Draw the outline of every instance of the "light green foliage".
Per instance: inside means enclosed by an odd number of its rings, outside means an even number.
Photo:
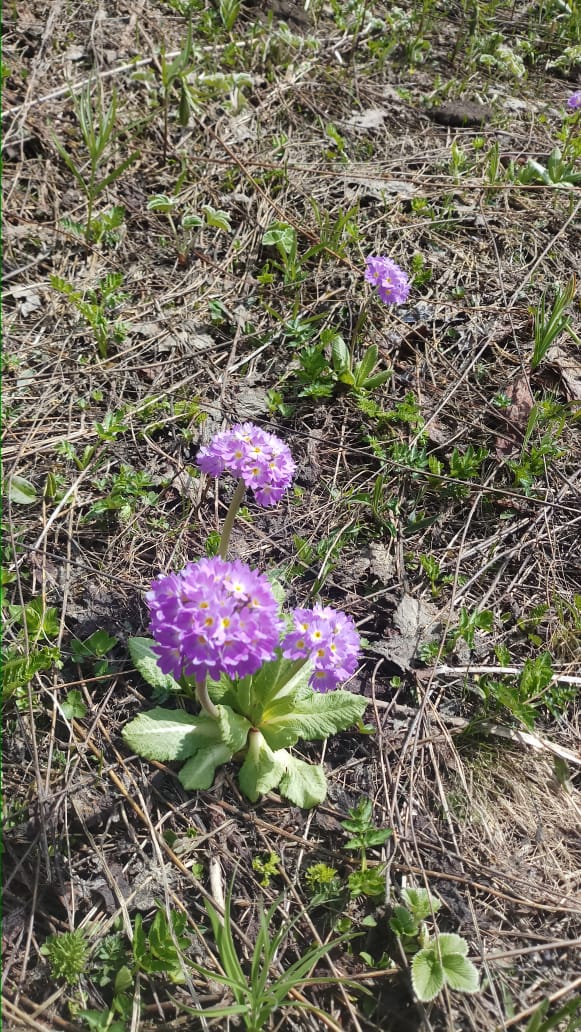
[[[5,636],[2,651],[2,699],[5,701],[15,696],[18,704],[24,701],[20,693],[37,673],[60,664],[60,649],[53,643],[59,634],[60,623],[57,611],[54,607],[47,607],[42,597],[38,596],[24,605],[3,605],[6,628],[10,627],[11,641],[9,645]]]
[[[240,0],[220,0],[219,12],[222,23],[228,32],[231,32],[235,25],[240,11]]]
[[[280,857],[275,852],[271,852],[262,857],[255,857],[252,862],[252,869],[261,875],[261,879],[260,883],[263,887],[268,888],[272,878],[280,874]]]
[[[349,810],[349,819],[342,821],[342,826],[349,836],[344,848],[348,850],[358,850],[360,854],[360,868],[350,874],[348,880],[349,890],[353,899],[363,895],[375,898],[385,893],[384,866],[369,868],[367,860],[367,849],[380,847],[392,836],[392,830],[385,828],[377,828],[373,821],[373,806],[371,800],[363,797],[354,809]]]
[[[136,470],[126,465],[122,465],[117,473],[98,478],[93,482],[100,492],[106,492],[91,506],[82,522],[90,522],[96,517],[100,517],[110,513],[116,513],[122,522],[126,522],[140,509],[154,507],[158,499],[158,492],[149,488],[162,486],[157,480],[153,480],[151,475],[142,470]]]
[[[441,903],[426,888],[408,888],[401,891],[402,904],[395,906],[389,923],[392,930],[399,938],[406,953],[413,957],[411,966],[413,990],[421,1002],[428,1002],[436,997],[446,985],[451,989],[466,992],[477,992],[479,988],[479,979],[477,971],[472,962],[467,958],[468,944],[460,935],[437,932],[431,939],[424,921],[434,917],[441,907]]]
[[[236,945],[231,914],[232,904],[232,885],[227,893],[223,919],[209,901],[205,900],[224,975],[194,963],[194,969],[211,981],[220,983],[229,989],[235,1002],[229,1005],[207,1009],[203,1013],[206,1018],[226,1018],[239,1016],[248,1032],[260,1032],[271,1025],[273,1018],[281,1011],[306,1007],[316,1016],[327,1017],[320,1009],[312,1005],[306,1005],[291,996],[292,991],[309,984],[311,972],[319,961],[339,944],[351,938],[350,934],[341,935],[323,945],[310,947],[282,973],[275,975],[279,967],[276,959],[296,922],[292,920],[283,923],[277,931],[272,930],[281,901],[277,899],[266,912],[260,907],[258,930],[253,951],[247,966],[243,967],[240,958],[240,952]],[[316,984],[336,984],[337,980],[332,978],[316,977]],[[184,1007],[190,1013],[195,1013]]]
[[[156,708],[135,718],[124,730],[123,735],[130,748],[144,757],[165,761],[186,761],[178,777],[187,790],[210,788],[217,767],[242,752],[246,754],[238,776],[242,790],[253,802],[262,794],[278,787],[283,795],[298,806],[311,807],[325,799],[326,785],[323,769],[299,759],[286,750],[302,739],[323,739],[358,722],[366,707],[366,699],[348,692],[338,690],[324,694],[315,693],[308,684],[311,671],[309,663],[280,659],[265,664],[254,677],[245,677],[234,685],[225,677],[208,685],[209,696],[218,707],[218,718],[214,719],[205,713],[193,716],[184,712]],[[143,677],[159,689],[161,673],[151,667],[152,652],[143,638],[137,648],[133,645],[132,658]],[[180,690],[192,694],[193,688],[184,680]]]
[[[34,504],[37,500],[37,493],[33,484],[25,478],[24,478],[13,473],[7,480],[6,485],[6,496],[13,504],[22,505],[29,505]]]
[[[535,159],[529,158],[525,165],[515,175],[516,181],[521,184],[526,185],[533,183],[541,183],[547,186],[556,186],[561,185],[566,189],[577,186],[581,183],[581,172],[577,170],[575,164],[566,160],[560,148],[556,147],[550,152],[545,165]]]
[[[339,897],[341,890],[341,881],[338,875],[338,870],[323,863],[318,863],[310,866],[306,869],[304,880],[308,890],[311,895],[313,904],[316,905],[334,900]]]
[[[416,995],[421,1002],[429,1002],[441,992],[445,985],[450,989],[468,993],[479,992],[479,976],[474,964],[467,958],[468,944],[460,935],[441,933],[432,941],[417,952],[412,960],[412,984]]]
[[[87,202],[87,214],[85,226],[85,240],[93,242],[100,241],[105,233],[111,228],[118,228],[102,221],[95,227],[93,217],[94,204],[98,198],[140,155],[136,152],[132,153],[109,173],[101,175],[100,170],[114,137],[114,131],[117,113],[117,94],[113,92],[110,103],[106,106],[100,84],[97,88],[97,98],[94,104],[92,96],[93,86],[90,82],[78,96],[73,97],[74,110],[88,158],[89,167],[88,172],[83,171],[84,161],[78,164],[55,136],[53,141],[61,157],[74,177]],[[117,222],[117,217],[113,217],[113,222]]]
[[[552,308],[548,309],[546,292],[542,294],[539,303],[533,311],[534,341],[534,346],[531,358],[531,369],[536,370],[544,360],[550,347],[558,336],[570,330],[570,321],[567,313],[575,297],[576,289],[576,282],[573,276],[564,288],[557,288]]]
[[[65,980],[68,984],[73,985],[77,983],[82,975],[86,973],[88,964],[89,948],[85,931],[81,928],[75,931],[49,936],[40,950],[41,954],[47,957],[50,967],[51,977],[57,980]]]
[[[135,972],[143,972],[149,975],[163,973],[173,984],[180,984],[185,981],[183,952],[190,946],[190,936],[186,934],[187,918],[184,913],[172,910],[170,914],[171,925],[164,910],[158,909],[154,918],[146,931],[140,914],[136,915],[134,922],[133,955]]]
[[[96,289],[76,290],[71,283],[57,275],[50,275],[51,286],[69,301],[91,329],[95,339],[99,356],[103,359],[107,357],[110,342],[120,343],[126,338],[127,328],[123,322],[112,318],[116,308],[128,298],[120,289],[123,279],[123,273],[110,273],[100,280]]]
[[[94,675],[99,676],[106,674],[110,669],[108,660],[104,657],[117,645],[118,639],[110,636],[105,630],[97,630],[82,641],[76,638],[71,639],[70,646],[72,660],[81,665],[88,664]]]
[[[281,263],[274,266],[283,272],[283,280],[285,284],[295,284],[305,278],[306,273],[301,270],[301,262],[298,255],[298,241],[296,229],[287,222],[274,222],[263,234],[262,241],[263,247],[272,247],[277,251]],[[265,269],[266,275],[269,276],[268,269]]]

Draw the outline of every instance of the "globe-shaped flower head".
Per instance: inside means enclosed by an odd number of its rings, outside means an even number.
[[[575,92],[568,98],[567,105],[570,109],[575,110],[581,110],[581,90]]]
[[[315,605],[314,610],[296,609],[293,614],[295,629],[287,634],[282,644],[283,655],[289,659],[310,658],[314,661],[314,671],[309,682],[315,691],[326,692],[351,676],[357,667],[360,645],[360,639],[352,619],[344,613],[331,608]]]
[[[365,280],[377,288],[380,299],[387,304],[400,304],[406,301],[410,291],[410,284],[406,273],[397,264],[387,257],[383,256],[369,256],[366,260]]]
[[[184,674],[202,684],[207,676],[217,680],[222,673],[234,678],[255,673],[264,662],[273,659],[283,625],[278,617],[276,601],[267,578],[240,561],[228,562],[216,557],[189,564],[180,573],[161,576],[154,582],[146,597],[151,613],[151,629],[156,642],[154,650],[158,656],[160,670],[178,679]]]
[[[290,485],[296,468],[289,449],[285,443],[274,435],[250,423],[236,425],[225,431],[217,433],[209,444],[201,448],[197,457],[197,465],[204,472],[217,477],[227,471],[244,482],[253,492],[256,500],[260,505],[267,506],[276,504]]]

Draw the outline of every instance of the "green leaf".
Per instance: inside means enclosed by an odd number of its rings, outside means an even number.
[[[154,640],[143,637],[129,638],[128,645],[129,653],[135,666],[147,684],[159,691],[169,692],[174,691],[180,691],[180,684],[169,674],[163,674],[158,665],[158,658],[153,650]]]
[[[260,727],[270,746],[275,749],[294,745],[300,738],[307,740],[324,739],[357,723],[368,705],[365,697],[341,690],[321,694],[311,691],[309,695],[294,699],[283,699],[278,703],[267,707],[260,722]]]
[[[361,361],[357,366],[355,371],[356,377],[356,383],[359,387],[363,386],[371,375],[378,361],[379,353],[377,345],[374,344],[368,347]]]
[[[37,500],[37,492],[33,485],[26,479],[17,475],[13,475],[8,478],[7,487],[7,496],[13,503],[21,505],[27,505],[34,504]]]
[[[202,205],[202,210],[205,216],[207,225],[213,227],[226,231],[231,231],[230,217],[229,213],[220,209],[214,209],[211,205]]]
[[[87,707],[80,690],[72,690],[67,693],[66,699],[62,704],[61,708],[64,715],[69,719],[75,718],[80,719],[84,718],[87,712]]]
[[[217,722],[205,714],[193,716],[182,711],[169,711],[157,706],[153,710],[140,715],[128,724],[123,731],[123,737],[129,748],[139,755],[149,759],[161,761],[177,761],[186,759],[207,746],[220,743],[220,730]]]
[[[203,221],[201,217],[197,215],[193,214],[184,214],[181,223],[182,229],[187,230],[198,228],[203,225]]]
[[[259,795],[267,793],[278,785],[285,772],[289,754],[282,750],[275,752],[271,749],[259,730],[253,728],[248,737],[248,751],[244,762],[239,772],[239,781],[240,787],[247,798],[254,802],[258,799]]]
[[[473,963],[465,956],[463,956],[459,953],[450,953],[442,957],[442,960],[446,982],[451,989],[468,993],[475,993],[479,991],[479,975],[477,970]]]
[[[425,888],[406,888],[401,891],[402,898],[405,904],[417,922],[423,921],[426,918],[436,913],[440,910],[442,905],[440,901],[435,897]]]
[[[209,789],[213,784],[216,768],[227,762],[232,758],[233,752],[228,746],[221,742],[216,742],[198,750],[184,765],[181,769],[178,776],[181,783],[186,790]]]
[[[389,921],[390,928],[397,936],[413,936],[417,934],[418,930],[418,924],[413,915],[404,907],[399,905],[394,908],[393,914]]]
[[[441,933],[438,937],[438,947],[443,960],[449,955],[453,955],[458,954],[462,956],[466,956],[468,951],[468,943],[464,938],[455,933]]]
[[[244,748],[247,742],[248,734],[251,729],[251,724],[245,718],[226,706],[220,705],[218,708],[219,715],[218,722],[221,740],[231,749],[232,754]]]
[[[333,368],[338,375],[350,371],[351,363],[351,357],[347,346],[343,338],[340,334],[335,334],[332,345],[332,362]]]
[[[310,808],[323,802],[326,796],[327,786],[324,771],[321,766],[309,764],[287,753],[286,758],[286,771],[280,782],[279,789],[282,795],[301,808]]]
[[[421,950],[414,956],[411,967],[412,985],[417,998],[422,1002],[428,1002],[432,1000],[440,993],[443,988],[445,980],[443,967],[433,946]]]

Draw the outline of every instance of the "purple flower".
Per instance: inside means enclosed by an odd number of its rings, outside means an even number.
[[[294,613],[295,630],[287,634],[282,644],[283,657],[294,659],[310,657],[314,660],[314,670],[310,683],[314,690],[324,692],[334,688],[339,682],[348,679],[354,672],[357,666],[360,646],[360,639],[352,619],[342,612],[315,604],[314,610],[296,609]]]
[[[255,673],[265,661],[273,659],[283,625],[278,617],[276,601],[267,578],[239,561],[228,562],[219,558],[211,558],[188,564],[180,573],[161,576],[154,581],[146,597],[151,613],[151,627],[161,670],[177,679],[183,675],[193,677],[201,684],[207,676],[217,680],[222,673],[234,678]]]
[[[406,301],[410,291],[410,284],[406,273],[395,263],[386,256],[369,256],[366,260],[367,268],[365,274],[365,280],[377,288],[380,299],[387,304],[400,304]]]
[[[225,471],[243,480],[247,487],[251,488],[258,503],[264,506],[275,505],[290,485],[296,468],[289,449],[283,441],[251,423],[237,424],[228,430],[216,434],[209,445],[201,448],[197,457],[197,464],[202,471],[214,476],[219,476]]]
[[[573,110],[581,110],[581,90],[575,92],[569,97],[567,102],[567,106]]]

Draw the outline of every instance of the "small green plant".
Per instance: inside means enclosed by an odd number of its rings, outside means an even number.
[[[94,676],[98,676],[108,673],[110,668],[106,655],[117,644],[118,639],[109,635],[106,631],[101,629],[96,631],[84,640],[73,638],[70,643],[71,655],[74,662],[82,666],[89,663]]]
[[[392,830],[385,828],[377,828],[373,821],[373,807],[370,799],[362,798],[354,809],[349,810],[349,819],[341,822],[344,829],[350,836],[344,848],[348,850],[358,850],[360,854],[360,869],[349,875],[348,882],[350,893],[353,898],[363,895],[375,898],[385,893],[385,882],[383,867],[368,867],[367,850],[383,845],[392,835]]]
[[[228,32],[231,32],[237,20],[240,10],[240,0],[220,0],[219,12],[221,21]]]
[[[575,165],[566,160],[560,148],[555,147],[546,160],[546,166],[536,160],[529,158],[526,164],[516,174],[516,179],[518,183],[525,185],[540,183],[550,186],[562,184],[567,188],[579,185],[581,181],[581,172],[576,170]]]
[[[356,394],[368,392],[384,384],[391,377],[391,370],[386,370],[379,372],[374,372],[378,363],[379,353],[377,345],[373,344],[367,348],[361,360],[355,363],[342,336],[333,330],[329,331],[324,330],[321,335],[321,342],[324,346],[330,342],[332,350],[332,369],[339,382],[344,384]]]
[[[402,889],[403,905],[395,906],[389,923],[392,930],[399,938],[406,953],[412,957],[411,969],[413,990],[420,1002],[430,1002],[446,987],[453,990],[472,993],[479,991],[479,976],[474,964],[467,958],[468,944],[464,938],[454,933],[439,933],[435,928],[435,935],[431,938],[424,920],[434,917],[442,905],[427,889]]]
[[[282,270],[285,284],[296,284],[305,277],[301,269],[301,264],[298,254],[298,243],[297,232],[293,226],[285,222],[275,222],[267,229],[262,238],[263,247],[272,247],[278,252],[281,264],[277,267]]]
[[[56,609],[45,605],[43,598],[39,596],[24,605],[5,605],[4,622],[5,630],[2,649],[2,697],[3,701],[16,697],[17,704],[20,704],[20,693],[37,673],[60,664],[60,649],[53,643],[59,633],[60,623]],[[10,575],[3,571],[3,585],[10,583]],[[7,633],[9,629],[12,640],[8,645]]]
[[[95,479],[95,487],[107,493],[92,504],[84,518],[84,522],[89,522],[95,518],[110,513],[117,513],[122,522],[127,522],[138,509],[153,507],[158,500],[158,492],[149,489],[154,486],[160,486],[157,480],[153,480],[151,475],[142,470],[135,470],[132,466],[122,465],[116,474]]]
[[[307,867],[305,874],[305,883],[310,894],[313,905],[317,905],[337,900],[341,894],[342,883],[336,868],[331,867],[324,863],[318,863]]]
[[[99,283],[96,289],[88,289],[82,292],[75,289],[73,285],[63,278],[52,274],[49,282],[56,291],[68,299],[93,332],[99,355],[103,359],[107,358],[110,342],[122,343],[127,333],[127,326],[121,321],[112,319],[113,312],[128,296],[120,290],[123,280],[123,273],[108,273]]]
[[[546,292],[542,294],[540,301],[533,311],[534,345],[530,362],[533,372],[541,365],[555,339],[561,334],[570,330],[570,322],[567,312],[574,299],[576,290],[576,282],[573,276],[563,288],[557,288],[552,308],[548,309]]]
[[[239,1016],[248,1032],[262,1032],[279,1012],[300,1009],[307,1010],[315,1016],[326,1017],[323,1011],[314,1005],[293,999],[291,992],[314,983],[336,985],[337,978],[309,977],[317,963],[339,944],[353,937],[351,933],[341,935],[323,945],[310,947],[286,970],[277,976],[272,975],[277,968],[277,955],[296,923],[296,919],[284,922],[277,931],[271,931],[282,899],[277,899],[266,912],[260,906],[258,931],[247,974],[241,963],[234,938],[231,915],[232,899],[232,886],[230,886],[225,903],[223,919],[209,901],[205,900],[224,975],[197,964],[192,965],[197,971],[212,982],[218,982],[228,987],[235,1000],[233,1004],[203,1010],[205,1018],[226,1018]],[[201,1013],[184,1008],[189,1013]]]
[[[179,214],[180,202],[178,198],[169,196],[165,194],[157,194],[149,198],[147,205],[148,210],[158,212],[166,215],[178,254],[183,256],[187,255],[191,232],[204,226],[218,229],[226,232],[231,231],[230,215],[224,210],[215,208],[208,204],[202,206],[202,217],[186,207],[180,217],[179,230],[175,220]]]
[[[280,858],[275,852],[271,852],[263,858],[259,857],[255,857],[252,862],[252,869],[262,876],[260,883],[263,887],[268,888],[272,878],[280,874]]]
[[[49,936],[40,950],[41,954],[47,958],[50,966],[51,978],[59,980],[63,979],[70,985],[75,985],[87,971],[89,955],[89,946],[85,929],[76,929],[75,931]]]
[[[133,955],[135,972],[143,972],[149,975],[163,973],[173,984],[182,984],[187,979],[184,972],[185,962],[183,954],[190,944],[190,937],[186,934],[187,920],[186,914],[172,909],[169,921],[164,909],[159,908],[149,927],[145,929],[141,915],[136,915],[134,922]]]
[[[93,86],[90,82],[78,96],[73,97],[74,110],[88,157],[89,165],[88,172],[82,171],[82,163],[78,164],[57,138],[53,136],[53,142],[59,154],[73,175],[87,201],[87,214],[84,231],[87,242],[93,242],[102,238],[104,233],[108,231],[106,225],[99,224],[96,237],[93,215],[96,199],[113,184],[139,156],[138,152],[133,152],[109,173],[101,175],[100,170],[112,141],[117,113],[117,93],[113,92],[110,103],[106,107],[101,87],[97,87],[97,99],[94,106],[92,96]]]

